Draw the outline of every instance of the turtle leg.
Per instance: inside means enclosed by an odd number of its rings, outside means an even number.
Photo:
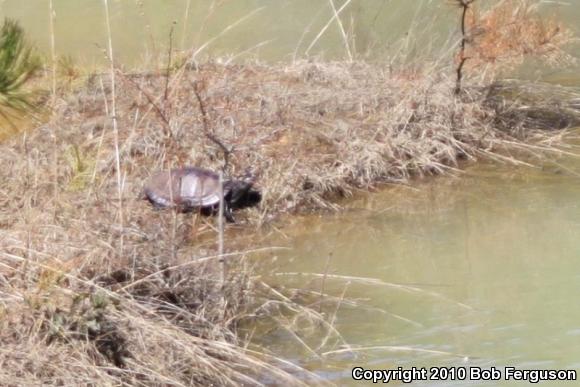
[[[224,207],[224,216],[226,220],[230,223],[235,223],[235,220],[233,216],[232,210],[230,206],[226,204]]]

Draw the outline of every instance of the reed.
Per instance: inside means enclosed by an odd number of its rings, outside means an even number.
[[[105,16],[105,20],[107,35],[107,41],[110,77],[111,83],[111,118],[114,136],[115,158],[115,164],[117,180],[118,210],[119,225],[121,229],[119,238],[120,248],[119,248],[121,255],[123,251],[124,239],[124,234],[123,230],[124,226],[123,205],[123,183],[121,159],[119,144],[119,133],[117,111],[116,77],[111,26],[110,22],[109,7],[108,0],[103,0],[103,4]]]
[[[56,14],[52,0],[49,0],[49,30],[51,53],[51,77],[52,84],[51,93],[51,107],[54,109],[56,105],[57,95],[57,60],[56,49],[55,24]],[[58,166],[59,164],[57,137],[54,132],[52,137],[53,145],[53,212],[54,220],[56,221],[58,215],[59,197],[58,174],[59,170]]]
[[[305,55],[309,55],[310,50],[316,45],[319,40],[325,33],[334,20],[341,26],[341,32],[343,32],[343,36],[345,43],[346,47],[348,47],[348,40],[344,32],[344,29],[340,20],[340,16],[341,12],[349,6],[352,0],[348,0],[344,2],[340,8],[337,11],[332,0],[330,0],[332,5],[333,15],[323,27],[312,41],[305,51]],[[352,54],[348,50],[349,58],[353,59],[352,58]]]
[[[52,106],[54,106],[56,101],[57,70],[56,42],[55,35],[55,29],[54,31],[56,14],[52,0],[49,0],[49,30],[51,53],[51,58],[52,80]]]
[[[341,33],[341,35],[347,56],[349,61],[353,62],[353,55],[350,46],[349,39],[339,14],[334,3],[334,0],[329,0],[329,3],[331,7],[334,17],[339,28]]]

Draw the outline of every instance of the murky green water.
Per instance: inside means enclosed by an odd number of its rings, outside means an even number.
[[[461,366],[580,369],[580,162],[569,162],[569,170],[554,168],[539,170],[488,165],[471,167],[459,178],[438,178],[405,187],[393,188],[355,200],[342,215],[307,218],[281,231],[286,237],[277,237],[268,242],[289,245],[291,250],[277,254],[281,273],[323,273],[329,267],[324,292],[357,300],[358,306],[343,305],[337,310],[335,325],[352,346],[377,347],[361,351],[330,354],[321,362],[294,339],[277,331],[263,338],[281,354],[339,384],[356,384],[349,378],[352,366],[371,368]],[[174,47],[181,49],[198,48],[209,42],[199,56],[235,55],[270,60],[290,60],[308,53],[333,58],[349,58],[339,26],[334,22],[315,44],[316,37],[333,15],[328,0],[240,0],[220,2],[188,0],[144,1],[110,0],[114,46],[118,61],[132,67],[167,45],[172,27]],[[412,30],[414,35],[405,49],[413,55],[426,51],[436,54],[455,31],[456,11],[443,1],[354,0],[345,8],[342,19],[352,56],[369,55],[377,60],[400,49],[395,43]],[[88,65],[103,63],[102,48],[107,45],[102,0],[54,0],[56,16],[56,43],[59,54],[72,56],[74,60]],[[40,49],[49,52],[49,0],[1,0],[0,15],[20,20]],[[572,0],[565,3],[545,2],[546,11],[555,12],[579,31],[580,1]],[[578,68],[564,70],[531,72],[524,75],[563,83],[580,85]],[[322,286],[319,278],[289,274],[277,277],[283,283],[318,292]],[[375,278],[386,283],[372,285],[353,277]],[[384,346],[409,347],[416,351],[391,351]],[[436,385],[465,385],[467,381],[447,381]],[[493,381],[476,385],[518,384]],[[335,0],[338,9],[346,2]],[[335,310],[322,310],[331,317]],[[437,355],[423,350],[444,352]],[[223,3],[212,10],[212,4]]]
[[[337,312],[336,325],[348,343],[365,347],[399,346],[449,353],[439,354],[376,348],[355,353],[347,352],[328,356],[326,366],[320,363],[290,336],[284,334],[278,349],[290,357],[302,354],[301,364],[310,365],[340,384],[356,384],[350,377],[351,367],[379,368],[452,366],[471,367],[515,367],[539,369],[580,369],[580,200],[580,176],[557,169],[537,170],[486,165],[469,168],[460,178],[439,178],[416,184],[412,188],[398,187],[354,201],[349,212],[332,218],[313,219],[286,230],[291,251],[277,254],[281,272],[324,273],[330,255],[325,291],[339,297],[346,286],[346,299],[360,299],[358,307],[342,306]],[[306,275],[287,274],[280,277],[286,285],[317,291],[321,289],[321,280]],[[359,280],[346,277],[365,277],[413,287],[413,291],[377,284],[363,284]],[[304,334],[304,341],[315,348],[318,341]],[[436,385],[465,385],[466,381],[446,381]],[[505,383],[494,381],[480,384],[491,386]],[[325,312],[331,315],[335,312],[329,306]],[[576,164],[575,172],[580,172],[580,164]]]
[[[214,55],[243,55],[272,60],[287,60],[305,53],[322,54],[331,58],[346,58],[348,55],[339,25],[333,22],[316,43],[312,44],[319,33],[332,18],[333,12],[327,0],[239,0],[231,1],[169,0],[165,1],[147,0],[110,0],[112,34],[118,60],[124,63],[137,64],[151,52],[167,52],[159,48],[168,46],[170,31],[174,29],[173,43],[176,49],[196,49],[211,41],[202,54]],[[351,54],[364,53],[373,46],[382,52],[412,28],[420,35],[440,35],[437,41],[441,42],[449,36],[453,14],[450,7],[426,1],[418,1],[410,7],[407,1],[364,0],[364,2],[352,1],[341,11],[343,28],[346,34],[352,38],[349,42]],[[55,15],[55,33],[58,52],[91,63],[104,61],[100,47],[106,47],[106,28],[102,0],[53,0]],[[49,52],[49,0],[3,0],[0,13],[20,20],[43,51]],[[433,10],[443,22],[435,23],[430,31],[422,32],[420,28],[413,28],[413,23],[433,19]],[[339,0],[334,3],[338,12],[345,1]]]
[[[129,66],[141,66],[153,56],[161,54],[164,62],[171,34],[174,49],[199,51],[197,57],[234,56],[238,58],[257,58],[267,60],[289,60],[310,55],[319,55],[331,59],[365,58],[386,59],[402,52],[411,57],[429,54],[438,57],[449,49],[449,42],[455,41],[458,28],[458,10],[446,1],[424,0],[333,0],[336,11],[340,13],[342,27],[333,20],[334,11],[327,0],[109,0],[112,32],[116,61]],[[59,55],[70,56],[77,62],[86,65],[105,63],[103,49],[107,44],[103,0],[53,0],[55,19],[55,34],[56,48]],[[50,53],[49,0],[0,0],[0,15],[18,19],[26,29],[37,46],[45,53]],[[542,1],[542,10],[547,15],[554,14],[571,26],[576,32],[580,32],[580,0],[572,0],[565,2]],[[576,78],[577,68],[562,73],[539,71],[543,76],[558,79]],[[580,54],[580,44],[571,49]],[[530,75],[536,77],[535,69]]]

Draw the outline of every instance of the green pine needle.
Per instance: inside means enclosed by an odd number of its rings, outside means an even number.
[[[22,90],[23,85],[29,80],[40,66],[39,58],[33,53],[33,49],[27,42],[25,38],[24,31],[16,21],[6,18],[0,32],[0,114],[6,117],[6,110],[10,110],[18,112],[22,112],[32,108],[30,101],[30,94]]]

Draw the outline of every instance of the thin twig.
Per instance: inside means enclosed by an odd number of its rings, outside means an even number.
[[[466,62],[469,58],[465,55],[466,46],[468,42],[468,38],[466,28],[466,23],[467,15],[470,5],[476,0],[457,0],[458,4],[462,8],[461,27],[461,33],[462,35],[459,55],[460,61],[456,69],[456,81],[455,94],[458,95],[461,91],[461,86],[463,75],[463,69]]]
[[[175,22],[174,22],[171,27],[169,35],[169,40],[168,55],[166,73],[166,79],[164,91],[164,101],[167,101],[168,96],[169,82],[170,77],[171,73],[172,58],[173,44],[173,36],[174,32]]]
[[[226,281],[227,275],[227,263],[225,259],[221,259],[224,253],[224,207],[223,172],[219,171],[219,203],[218,228],[218,251],[219,259],[221,263],[222,267],[221,274],[222,287],[224,286]]]
[[[130,83],[146,97],[148,101],[154,109],[157,114],[162,121],[166,133],[169,138],[174,139],[169,119],[163,110],[156,101],[154,96],[150,93],[145,90],[134,80],[132,78],[125,75],[121,72],[118,73],[122,78]]]
[[[227,147],[214,135],[210,129],[209,120],[206,108],[205,107],[205,103],[201,95],[200,89],[199,82],[192,82],[193,90],[199,105],[200,110],[202,114],[202,120],[204,129],[204,133],[206,137],[216,144],[222,151],[224,156],[224,164],[222,170],[225,173],[227,170],[229,163],[229,156],[233,150]]]

